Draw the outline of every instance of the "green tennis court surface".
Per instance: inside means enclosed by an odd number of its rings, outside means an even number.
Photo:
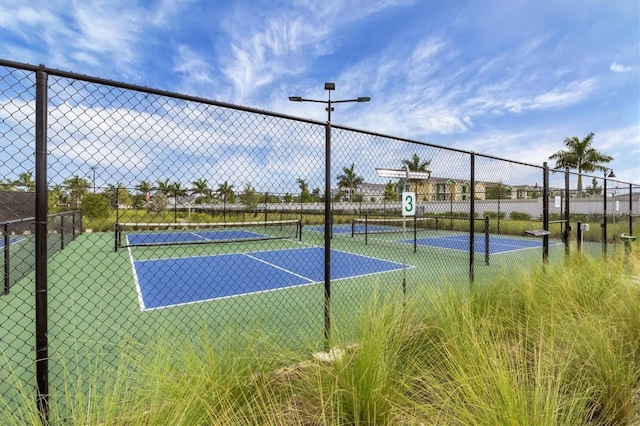
[[[206,330],[212,335],[216,345],[239,345],[252,335],[289,347],[299,347],[322,342],[324,333],[323,232],[310,232],[310,225],[300,239],[283,238],[204,244],[184,244],[131,247],[114,252],[114,232],[81,234],[48,260],[48,301],[51,368],[54,375],[69,371],[82,375],[91,373],[86,363],[98,356],[116,357],[125,342],[193,341]],[[331,306],[332,324],[336,330],[345,330],[374,294],[389,294],[401,292],[404,278],[408,293],[425,286],[435,290],[450,284],[468,286],[469,253],[423,245],[414,253],[412,245],[399,242],[396,234],[383,234],[365,243],[362,235],[336,234],[332,240],[332,267]],[[0,350],[7,358],[7,368],[31,384],[33,375],[24,360],[33,358],[34,290],[34,272],[31,268],[25,277],[12,286],[10,294],[0,297],[4,312],[20,312],[10,329],[6,322],[0,326],[0,332],[13,338],[0,343]],[[475,280],[476,285],[513,266],[541,265],[541,250],[534,248],[493,254],[490,265],[483,264],[483,255],[476,255]],[[28,238],[14,247],[32,247],[33,240]],[[562,253],[552,253],[549,259],[562,259]],[[549,250],[565,250],[561,244]],[[54,381],[52,392],[61,383]],[[2,375],[2,383],[12,383]],[[24,347],[16,346],[16,342],[24,342]]]

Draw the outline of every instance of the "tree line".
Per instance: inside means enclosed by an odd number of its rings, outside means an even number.
[[[97,194],[88,179],[75,175],[58,184],[53,186],[49,192],[49,204],[51,208],[65,207],[78,208],[93,204],[107,208],[122,205],[159,211],[167,207],[169,199],[188,196],[195,196],[194,205],[216,203],[233,204],[238,202],[252,209],[259,203],[300,203],[323,202],[324,196],[319,188],[310,189],[307,181],[299,177],[296,181],[301,191],[297,194],[286,193],[282,196],[268,192],[260,193],[248,182],[238,194],[234,185],[225,180],[215,188],[211,188],[207,179],[201,178],[191,182],[191,187],[187,188],[180,182],[172,182],[168,179],[155,182],[142,181],[131,190],[120,183],[116,185],[109,184]],[[566,148],[551,155],[549,159],[556,160],[555,168],[578,169],[577,193],[579,198],[583,196],[582,172],[606,171],[611,170],[604,165],[612,161],[612,157],[595,149],[593,145],[594,133],[590,132],[585,138],[581,139],[576,136],[565,138],[564,143]],[[363,195],[357,190],[364,182],[363,177],[356,172],[354,163],[342,168],[342,173],[337,176],[338,191],[333,196],[334,200],[363,201]],[[33,172],[19,173],[17,180],[5,179],[0,182],[0,191],[35,191],[35,181]],[[430,178],[431,172],[428,168],[432,160],[422,160],[415,152],[410,159],[402,160],[402,166],[406,166],[411,171],[425,172]],[[383,197],[385,201],[397,200],[402,189],[399,184],[388,181],[384,188]],[[598,195],[601,190],[594,179],[591,187],[587,187],[587,195]],[[503,194],[494,194],[498,199]],[[496,191],[503,191],[498,186]]]
[[[49,211],[55,211],[67,208],[77,209],[82,208],[89,217],[99,218],[108,216],[110,209],[126,206],[137,209],[146,209],[150,211],[161,211],[167,208],[171,201],[180,202],[184,197],[193,196],[193,205],[200,205],[220,203],[224,205],[240,203],[249,209],[255,208],[259,203],[303,203],[324,202],[324,195],[319,188],[310,189],[306,180],[301,178],[295,180],[301,192],[294,194],[290,193],[280,194],[257,191],[251,183],[246,183],[239,191],[227,180],[212,188],[206,178],[200,178],[192,182],[189,188],[182,183],[168,179],[159,180],[154,183],[142,181],[133,187],[127,187],[121,183],[109,184],[104,187],[96,188],[88,179],[75,174],[61,183],[51,186],[48,193]],[[333,196],[335,202],[348,196],[348,201],[362,201],[356,194],[358,188],[365,180],[355,172],[355,164],[343,168],[343,173],[337,177],[338,190]],[[19,173],[17,180],[3,179],[0,183],[0,191],[18,191],[35,192],[35,183],[33,172]],[[389,181],[384,195],[385,199],[397,199],[396,186]]]

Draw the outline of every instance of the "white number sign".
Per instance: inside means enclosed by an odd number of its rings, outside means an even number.
[[[402,192],[402,216],[415,216],[416,206],[415,196],[415,192]]]

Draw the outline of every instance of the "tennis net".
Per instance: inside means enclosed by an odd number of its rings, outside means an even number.
[[[186,244],[204,244],[275,239],[301,239],[302,227],[300,220],[280,220],[280,221],[200,223],[116,223],[115,228],[115,249],[133,246],[156,246]]]
[[[366,216],[363,218],[356,218],[352,219],[351,230],[352,236],[361,234],[366,236],[370,234],[399,233],[421,229],[439,229],[439,217],[410,217],[405,219],[395,218],[370,218]]]
[[[464,218],[430,217],[384,218],[371,218],[367,216],[363,218],[352,219],[351,230],[351,236],[364,235],[364,243],[368,245],[369,239],[380,233],[389,235],[381,238],[386,242],[409,244],[413,244],[413,251],[416,252],[418,246],[451,250],[460,252],[469,251],[485,256],[485,262],[489,264],[490,245],[489,218],[476,219]],[[469,230],[471,225],[470,221],[473,222],[474,232],[473,239]],[[380,241],[380,237],[375,237],[376,241]]]

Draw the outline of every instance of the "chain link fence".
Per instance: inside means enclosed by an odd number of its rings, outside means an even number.
[[[330,345],[332,329],[348,334],[353,317],[371,292],[390,294],[446,284],[475,285],[517,265],[533,267],[562,260],[567,253],[579,247],[598,256],[620,241],[620,234],[637,234],[640,187],[602,177],[581,176],[593,181],[579,188],[576,174],[385,135],[32,66],[0,61],[0,139],[2,146],[0,206],[4,257],[0,353],[2,358],[0,393],[9,406],[19,402],[21,393],[36,395],[43,413],[72,390],[80,392],[96,361],[116,368],[118,354],[125,344],[165,340],[188,341],[206,329],[222,348],[256,336],[294,349]],[[409,201],[413,216],[402,216]],[[330,135],[330,164],[325,160]]]

